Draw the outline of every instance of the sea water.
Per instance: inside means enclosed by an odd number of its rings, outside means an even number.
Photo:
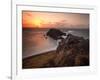
[[[52,39],[52,38],[45,36],[48,30],[35,30],[27,29],[23,29],[22,36],[22,57],[24,58],[35,55],[40,54],[42,54],[49,51],[56,50],[58,44],[57,41]],[[66,33],[66,34],[70,33],[77,36],[84,37],[86,39],[90,38],[89,37],[89,29],[62,29],[60,30]]]

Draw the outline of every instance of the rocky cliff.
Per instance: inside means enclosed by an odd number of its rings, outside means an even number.
[[[89,64],[89,40],[87,39],[85,39],[82,37],[75,36],[71,34],[68,34],[66,38],[65,39],[61,39],[61,41],[60,41],[58,46],[56,50],[54,51],[48,52],[44,54],[44,53],[40,55],[35,56],[25,59],[23,59],[23,68],[37,68],[42,67],[40,68],[53,67],[61,67],[76,66],[88,66]]]
[[[89,65],[89,40],[87,39],[85,39],[82,37],[75,36],[71,34],[68,34],[68,36],[60,42],[57,48],[56,52],[57,54],[54,61],[56,66],[84,66]]]

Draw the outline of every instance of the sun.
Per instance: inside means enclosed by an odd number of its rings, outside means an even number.
[[[37,18],[33,20],[33,24],[37,27],[40,28],[41,26],[42,20],[39,18]]]

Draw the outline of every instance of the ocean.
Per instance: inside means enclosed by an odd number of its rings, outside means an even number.
[[[22,32],[22,58],[27,58],[27,57],[43,53],[48,51],[55,50],[56,50],[58,44],[57,41],[52,39],[53,38],[47,37],[44,35],[47,33],[48,29],[36,29],[38,30],[30,29],[23,29]],[[85,39],[89,39],[89,29],[59,29],[62,31],[66,33],[66,34],[70,33],[77,36],[84,37]]]

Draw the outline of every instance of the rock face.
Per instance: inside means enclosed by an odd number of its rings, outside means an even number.
[[[59,44],[54,54],[55,56],[51,59],[47,62],[49,63],[44,64],[42,67],[42,68],[47,67],[64,67],[79,66],[89,66],[89,40],[87,39],[85,39],[82,37],[75,36],[71,34],[68,34],[66,38],[61,40],[61,42],[59,42]]]
[[[55,66],[85,66],[89,65],[89,40],[87,39],[85,39],[82,37],[75,36],[71,34],[67,34],[69,35],[64,39],[62,39],[61,43],[60,41],[56,51],[57,54],[54,60]]]
[[[40,54],[40,55],[33,56],[25,59],[23,59],[23,68],[45,68],[50,67],[48,68],[53,67],[67,67],[72,66],[70,67],[75,66],[89,66],[89,40],[87,39],[85,39],[82,37],[75,36],[71,34],[68,34],[66,38],[62,38],[61,41],[60,41],[58,46],[56,50],[54,51],[52,51]]]

